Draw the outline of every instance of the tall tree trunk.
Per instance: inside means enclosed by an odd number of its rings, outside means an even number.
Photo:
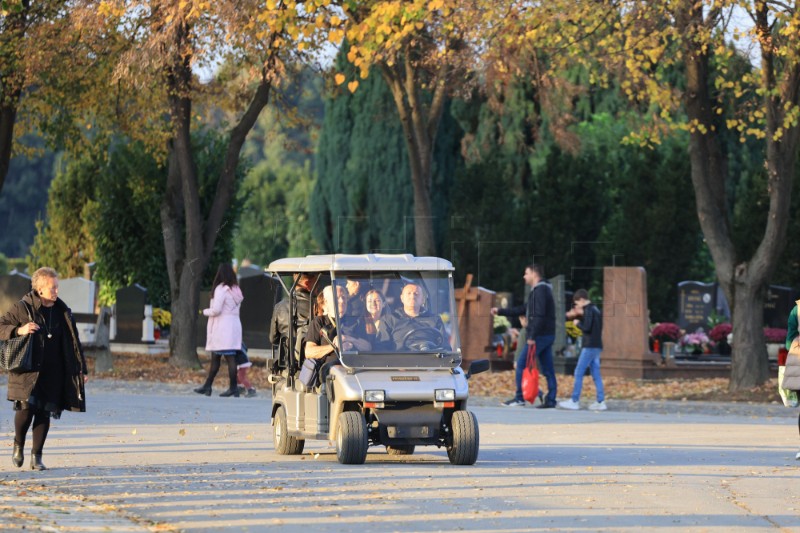
[[[732,301],[733,327],[733,336],[734,340],[731,365],[730,390],[746,390],[761,384],[768,380],[769,376],[768,359],[763,328],[763,310],[765,295],[764,285],[759,286],[750,281],[736,282]]]
[[[268,72],[272,62],[268,61],[261,73],[261,81],[243,115],[231,131],[222,170],[218,178],[215,198],[205,221],[201,211],[198,179],[191,146],[192,77],[190,55],[176,53],[171,67],[166,74],[174,136],[171,142],[166,196],[161,207],[161,217],[171,290],[173,319],[170,337],[170,362],[177,366],[195,366],[199,364],[196,347],[199,296],[203,275],[211,258],[221,224],[233,198],[237,169],[243,144],[269,99],[271,84]],[[187,50],[188,28],[184,25],[176,34],[175,50]]]
[[[800,132],[797,126],[788,128],[779,140],[774,135],[784,122],[785,102],[797,107],[800,73],[797,67],[787,66],[780,90],[776,81],[772,51],[768,45],[762,49],[762,72],[768,89],[766,99],[766,164],[768,172],[768,192],[770,200],[764,237],[752,257],[744,260],[738,256],[732,238],[726,190],[728,171],[719,133],[721,128],[715,123],[713,110],[715,102],[709,91],[711,84],[709,64],[711,48],[695,39],[686,39],[684,44],[686,76],[685,103],[690,124],[694,125],[690,135],[691,174],[696,197],[696,205],[700,225],[714,261],[717,277],[732,308],[734,345],[730,384],[730,390],[742,390],[764,383],[768,378],[765,341],[763,333],[763,305],[766,286],[785,247],[793,176]],[[683,35],[694,35],[698,27],[715,25],[714,20],[704,20],[703,5],[691,3],[675,13],[677,23]],[[762,4],[756,19],[768,36],[767,6]]]
[[[433,159],[435,142],[446,99],[446,87],[444,81],[449,68],[446,63],[442,64],[428,87],[432,91],[430,104],[425,102],[420,86],[423,81],[418,79],[418,74],[410,58],[413,53],[407,49],[398,65],[389,66],[385,63],[381,63],[381,73],[392,94],[403,130],[409,160],[414,198],[414,229],[416,255],[421,256],[435,256],[437,251],[433,227],[434,217],[431,208],[431,190]]]
[[[0,192],[2,192],[5,180],[9,170],[14,138],[14,132],[18,108],[22,93],[22,88],[25,82],[24,70],[19,63],[22,53],[19,48],[24,45],[25,30],[30,6],[30,0],[23,0],[19,10],[13,10],[5,16],[5,29],[0,37],[0,47],[2,55],[0,62],[3,66],[0,70]]]
[[[171,292],[177,299],[172,299],[173,321],[170,361],[174,366],[199,366],[196,347],[197,333],[197,320],[200,284],[207,264],[206,255],[203,250],[202,223],[198,184],[191,146],[191,87],[192,81],[189,28],[184,22],[179,22],[174,37],[172,62],[166,73],[171,119],[174,135],[171,143],[170,164],[168,179],[171,192],[178,191],[175,179],[179,178],[182,208],[183,258],[177,255],[177,250],[166,250],[169,263]],[[169,224],[178,218],[169,218],[176,215],[168,202],[165,209]],[[165,228],[165,246],[168,238],[166,231],[173,228]],[[177,238],[177,234],[170,234],[169,239]]]

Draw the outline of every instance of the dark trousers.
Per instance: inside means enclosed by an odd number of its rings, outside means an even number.
[[[211,387],[212,384],[221,366],[221,358],[224,357],[228,367],[230,390],[237,390],[237,367],[235,353],[232,355],[224,355],[218,352],[212,352],[211,359],[211,365],[209,370],[209,374],[206,380],[204,387]]]
[[[540,370],[546,379],[548,390],[544,400],[546,404],[555,405],[557,396],[557,382],[555,373],[552,349],[555,337],[554,335],[540,336],[535,338],[536,346],[536,352]]]
[[[29,408],[16,411],[15,416],[15,436],[14,441],[17,446],[24,447],[27,433],[33,423],[32,438],[32,454],[41,456],[43,448],[50,426],[50,414],[46,411],[33,408]]]

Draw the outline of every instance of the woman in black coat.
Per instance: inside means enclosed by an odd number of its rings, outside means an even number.
[[[32,427],[31,470],[46,470],[42,460],[42,451],[50,425],[50,417],[58,419],[64,410],[82,412],[86,411],[84,383],[87,372],[84,355],[78,338],[76,326],[70,310],[63,301],[58,298],[58,276],[55,270],[45,267],[38,270],[33,274],[31,284],[33,289],[0,318],[0,339],[4,340],[23,335],[33,335],[33,371],[22,373],[8,373],[8,400],[13,402],[15,412],[15,434],[12,461],[16,467],[22,466],[24,459],[23,453],[27,432]]]

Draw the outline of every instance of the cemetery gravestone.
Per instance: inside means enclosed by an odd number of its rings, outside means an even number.
[[[96,287],[93,281],[83,278],[70,278],[59,281],[59,296],[70,308],[74,314],[94,315]],[[95,318],[88,322],[79,320],[77,316],[76,319],[79,337],[82,343],[89,343],[94,342],[96,321]]]
[[[566,295],[565,286],[565,280],[563,275],[559,275],[549,280],[552,286],[553,295],[555,307],[555,338],[552,350],[553,354],[561,354],[566,346],[566,333],[565,314],[567,308],[565,302]]]
[[[281,284],[276,278],[260,270],[257,275],[241,278],[239,282],[244,298],[240,311],[244,342],[249,348],[270,350],[272,346],[269,338],[269,331],[274,304],[279,300],[282,293]]]
[[[114,341],[120,343],[142,343],[143,331],[144,310],[147,303],[147,289],[138,284],[133,285],[116,291],[116,336]]]
[[[455,297],[458,316],[459,334],[463,356],[462,365],[467,366],[471,361],[486,358],[491,350],[491,346],[493,334],[493,317],[491,310],[496,296],[494,292],[481,287],[475,287],[471,285],[473,277],[468,273],[464,288],[455,288]]]
[[[679,300],[679,307],[677,324],[689,333],[693,333],[698,329],[708,330],[708,319],[716,309],[717,284],[692,281],[685,281],[678,284]]]
[[[198,318],[197,329],[198,340],[197,341],[197,346],[201,348],[205,348],[207,337],[207,333],[208,317],[201,313]],[[202,310],[210,307],[210,303],[211,295],[210,291],[201,291],[199,295],[199,309]]]
[[[4,314],[27,293],[31,291],[31,278],[24,274],[15,271],[7,275],[0,276],[0,315]]]
[[[790,287],[771,285],[767,291],[765,297],[763,318],[765,327],[786,329],[789,314],[795,305],[794,290]]]
[[[242,279],[259,276],[265,274],[264,270],[256,265],[250,265],[246,266],[239,267],[237,274],[241,284]]]
[[[642,267],[605,267],[603,271],[604,275],[603,314],[603,375],[640,378],[644,376],[646,366],[653,366],[654,356],[650,354],[648,343],[649,333],[649,323],[646,284],[646,273]]]

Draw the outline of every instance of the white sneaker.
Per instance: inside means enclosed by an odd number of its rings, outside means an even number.
[[[558,403],[558,407],[562,409],[573,410],[580,410],[580,403],[573,401],[570,397],[570,399],[562,401]]]
[[[605,402],[601,402],[595,402],[591,404],[588,408],[589,410],[594,411],[605,411],[607,410],[607,406]]]

